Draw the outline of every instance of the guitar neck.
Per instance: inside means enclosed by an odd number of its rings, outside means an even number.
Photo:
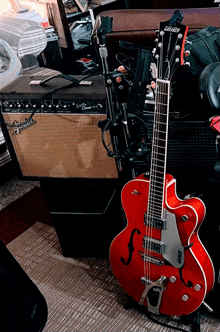
[[[149,196],[148,209],[148,213],[152,216],[156,218],[163,218],[164,187],[165,178],[166,170],[167,149],[168,131],[169,105],[170,81],[159,79],[157,79],[156,84],[156,96],[155,100],[154,121],[153,127],[152,150],[151,162],[150,181]]]

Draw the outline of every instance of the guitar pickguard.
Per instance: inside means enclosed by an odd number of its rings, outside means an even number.
[[[176,218],[174,214],[166,210],[164,210],[165,212],[166,228],[162,230],[161,235],[161,241],[163,245],[164,249],[162,253],[162,256],[172,265],[177,268],[181,268],[183,266],[184,262],[184,249],[181,242],[176,222]]]

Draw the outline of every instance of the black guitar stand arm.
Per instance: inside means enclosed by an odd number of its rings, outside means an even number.
[[[170,324],[162,322],[158,319],[158,316],[156,316],[150,313],[144,305],[141,305],[132,298],[128,297],[124,305],[125,310],[128,310],[132,308],[137,310],[142,313],[154,323],[173,330],[181,332],[189,332],[186,329],[177,327],[178,326],[173,326]],[[201,331],[200,326],[200,310],[196,310],[196,311],[189,315],[180,317],[181,320],[183,324],[187,326],[191,324],[191,332],[199,332]]]

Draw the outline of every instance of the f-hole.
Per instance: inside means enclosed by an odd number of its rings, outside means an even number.
[[[129,265],[131,262],[134,249],[133,243],[133,239],[136,232],[137,232],[138,235],[142,234],[141,233],[139,229],[136,228],[132,230],[129,242],[127,246],[128,248],[128,257],[127,261],[122,257],[120,258],[121,262],[125,265]]]

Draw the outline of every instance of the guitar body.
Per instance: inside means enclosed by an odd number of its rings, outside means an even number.
[[[127,183],[122,190],[122,203],[127,219],[127,226],[113,241],[110,248],[110,262],[115,276],[122,288],[135,300],[144,305],[148,307],[149,311],[159,314],[173,315],[180,316],[189,314],[196,310],[202,303],[205,297],[213,287],[214,279],[214,269],[210,258],[199,239],[198,232],[200,226],[205,215],[205,208],[203,202],[198,198],[192,198],[181,200],[176,196],[176,182],[171,175],[166,174],[165,183],[164,207],[170,217],[167,220],[165,229],[147,226],[144,220],[147,211],[150,181],[144,174]],[[171,219],[175,221],[181,243],[184,249],[184,263],[180,268],[176,267],[165,259],[164,254],[145,249],[143,245],[146,234],[150,234],[151,239],[159,241],[163,238],[168,242],[172,242],[172,238],[169,238],[170,227],[174,228],[174,224],[168,225]],[[156,282],[163,277],[163,287],[160,289],[160,283],[153,284],[154,286],[147,291],[143,297],[144,292],[146,285],[142,279],[146,274],[149,278],[149,282]]]
[[[205,206],[199,198],[188,198],[181,201],[176,194],[176,182],[171,175],[166,174],[169,110],[169,104],[171,92],[171,79],[176,69],[183,64],[184,48],[188,27],[180,23],[183,18],[183,14],[177,10],[169,21],[161,22],[154,56],[156,79],[154,86],[155,90],[155,101],[150,172],[149,178],[145,175],[141,175],[126,184],[122,191],[122,203],[127,219],[127,226],[113,241],[110,248],[110,262],[114,273],[122,288],[135,300],[141,305],[146,305],[150,313],[180,316],[187,315],[198,309],[214,285],[214,268],[210,258],[199,239],[198,232],[205,215]]]

